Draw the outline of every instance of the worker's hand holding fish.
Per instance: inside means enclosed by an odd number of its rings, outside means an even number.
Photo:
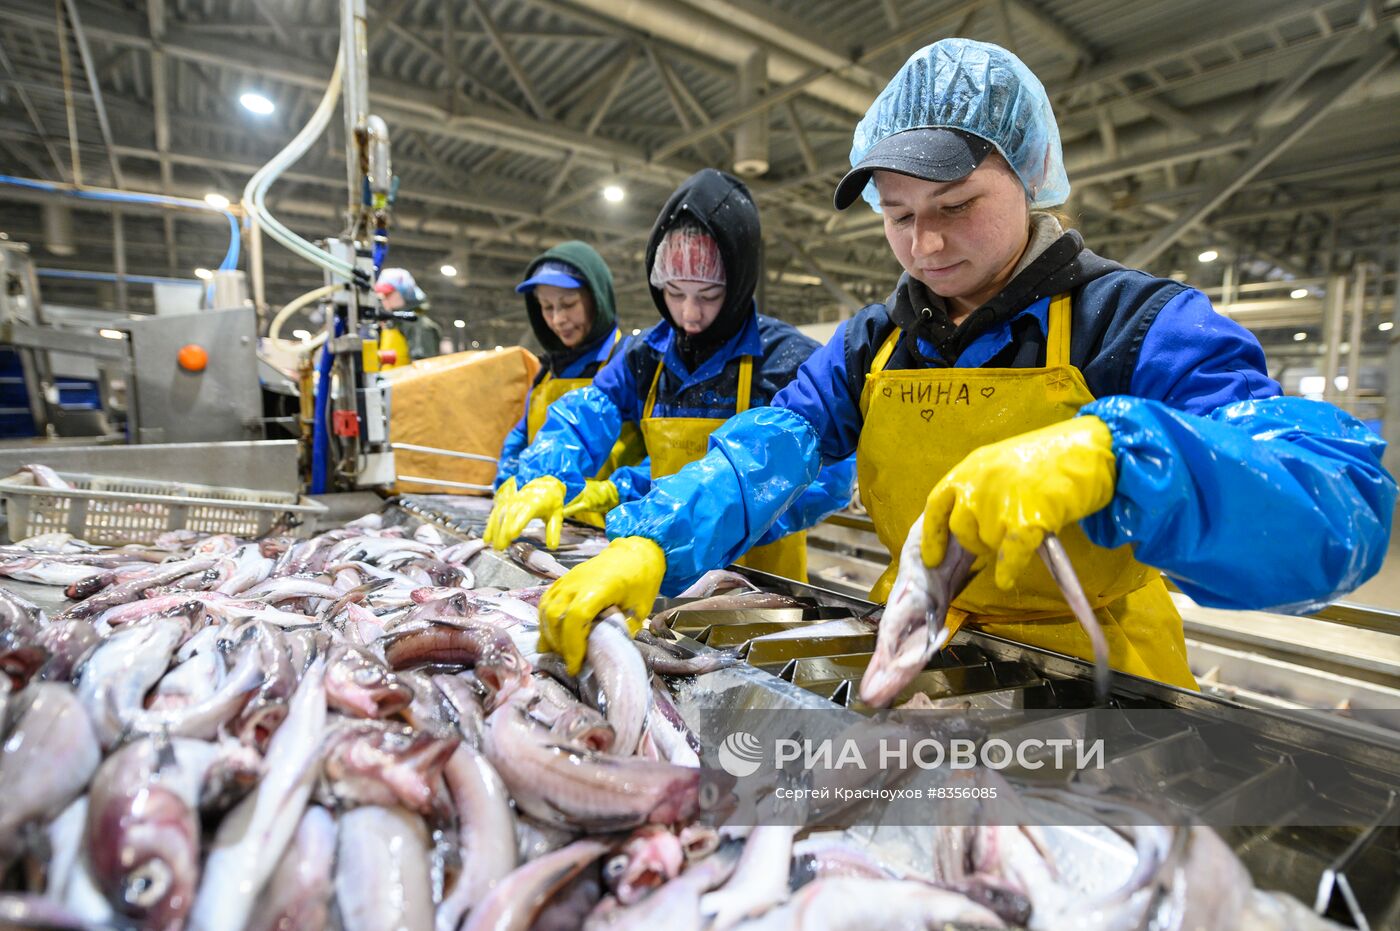
[[[613,541],[601,553],[574,568],[553,584],[541,599],[539,607],[540,633],[540,650],[557,652],[565,660],[570,674],[576,675],[581,668],[593,622],[611,606],[619,608],[627,620],[629,630],[634,636],[650,614],[664,576],[666,567],[664,553],[657,544],[645,537],[624,537]]]
[[[513,477],[496,491],[496,502],[490,515],[484,535],[486,542],[496,550],[504,550],[521,535],[532,520],[541,519],[546,522],[545,544],[548,549],[555,549],[560,543],[566,489],[563,482],[551,476],[544,476],[528,483],[522,488],[516,489]]]
[[[923,517],[922,559],[926,566],[936,567],[943,561],[950,531],[972,554],[995,557],[995,581],[1001,589],[1009,589],[1029,566],[1045,536],[1107,507],[1114,493],[1116,474],[1110,429],[1096,416],[1081,416],[976,449],[943,477],[929,494]]]
[[[563,517],[570,518],[583,513],[605,514],[620,503],[618,487],[611,481],[590,479],[585,481],[585,488],[562,509]]]

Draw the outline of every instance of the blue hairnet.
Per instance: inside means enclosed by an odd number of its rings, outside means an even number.
[[[882,90],[854,131],[850,165],[857,166],[875,144],[895,133],[918,128],[952,128],[974,134],[992,142],[1020,179],[1034,208],[1046,208],[1065,203],[1070,191],[1057,123],[1043,85],[1019,58],[997,45],[961,38],[943,39],[914,53]],[[872,180],[861,194],[876,212],[880,212],[878,193]]]

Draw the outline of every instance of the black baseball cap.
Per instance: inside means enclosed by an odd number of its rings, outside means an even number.
[[[934,182],[947,182],[962,179],[972,172],[994,148],[993,143],[982,137],[961,130],[941,127],[909,129],[889,135],[871,147],[863,159],[842,178],[835,189],[834,204],[841,211],[858,199],[875,170],[882,169]]]

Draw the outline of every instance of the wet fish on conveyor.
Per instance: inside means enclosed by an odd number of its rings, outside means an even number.
[[[944,623],[950,605],[967,583],[975,557],[950,535],[944,559],[937,567],[924,567],[921,549],[923,518],[922,514],[915,521],[901,550],[898,571],[879,624],[875,651],[861,681],[860,698],[866,704],[876,708],[887,706],[947,642],[950,634]]]

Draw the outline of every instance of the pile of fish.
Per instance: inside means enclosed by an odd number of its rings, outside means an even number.
[[[1139,849],[1138,869],[1110,896],[1087,900],[1071,891],[1053,854],[1032,830],[1006,827],[928,829],[937,868],[917,875],[883,863],[842,835],[803,838],[791,827],[715,828],[729,785],[699,764],[700,745],[675,707],[665,677],[695,675],[736,659],[730,654],[685,655],[660,634],[634,641],[613,618],[595,625],[583,674],[569,677],[556,656],[536,651],[537,602],[545,587],[504,590],[479,586],[470,567],[483,542],[446,539],[426,523],[411,532],[371,515],[308,540],[275,536],[253,541],[176,532],[145,546],[99,548],[57,533],[0,547],[0,578],[63,587],[70,604],[47,613],[0,584],[0,928],[280,929],[643,929],[944,927],[1138,927],[1151,918],[1164,928],[1324,926],[1294,901],[1258,894],[1229,850],[1207,831],[1146,827],[1128,840]],[[513,555],[543,580],[562,570],[548,555],[518,543]],[[722,573],[701,580],[692,595],[716,595],[736,578]]]

